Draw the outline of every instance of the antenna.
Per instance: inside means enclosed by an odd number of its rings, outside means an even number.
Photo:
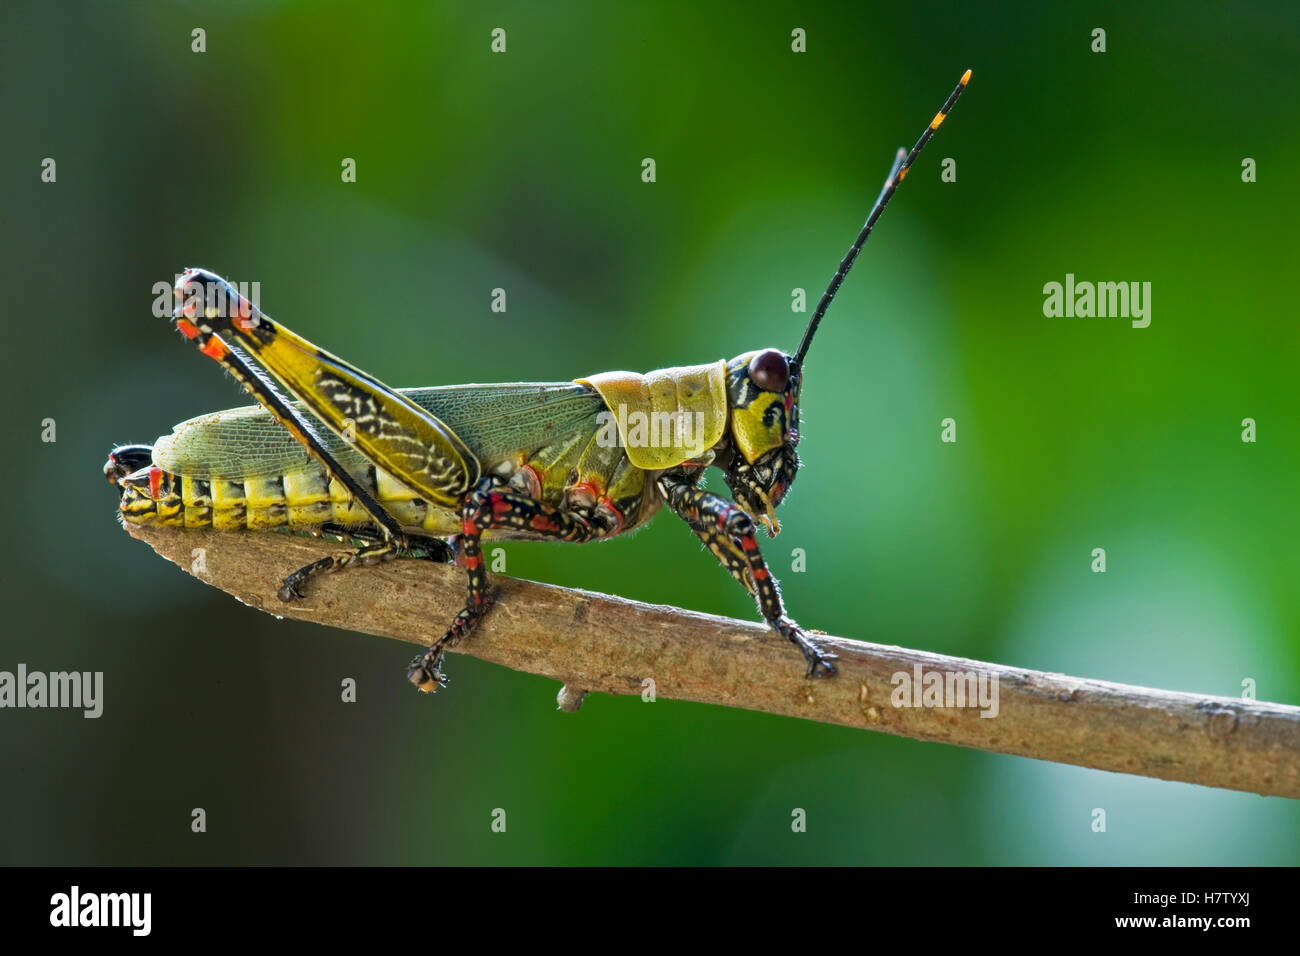
[[[899,149],[886,181],[862,229],[824,292],[806,329],[792,363],[795,368],[801,366],[820,323],[835,295],[876,223],[922,149],[945,119],[971,78],[972,71],[968,69],[937,114],[909,152]]]

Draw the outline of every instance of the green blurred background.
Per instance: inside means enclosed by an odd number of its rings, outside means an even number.
[[[802,472],[767,551],[795,617],[827,632],[1082,676],[1234,697],[1251,678],[1261,699],[1300,704],[1300,519],[1294,287],[1297,134],[1293,97],[1300,12],[1294,5],[781,4],[383,4],[270,3],[4,4],[0,94],[3,104],[6,516],[0,668],[104,670],[106,713],[0,711],[0,861],[75,863],[1295,863],[1300,845],[1300,804],[945,747],[784,718],[663,700],[592,697],[577,716],[554,711],[555,683],[456,655],[450,692],[427,699],[404,682],[409,646],[261,615],[189,577],[122,533],[100,468],[112,444],[151,440],[192,415],[244,403],[235,385],[151,313],[152,285],[193,264],[260,285],[268,313],[394,385],[566,379],[596,371],[701,362],[768,345],[793,347],[806,318],[789,307],[796,286],[814,302],[869,208],[895,148],[912,142],[966,66],[976,71],[969,90],[916,167],[832,309],[806,370]],[[750,619],[754,607],[680,523],[666,515],[635,537],[592,546],[509,545],[511,574]],[[1042,286],[1070,272],[1081,279],[1152,281],[1152,322],[1044,318]],[[357,678],[359,702],[339,703],[341,678]],[[190,808],[207,809],[208,833],[190,833]],[[939,443],[942,418],[957,419],[957,444]],[[1092,548],[1107,548],[1108,573],[1090,573]],[[807,550],[807,573],[789,573],[792,548]],[[1258,421],[1258,443],[1239,440],[1243,417]],[[791,833],[792,808],[808,811],[808,833]],[[57,159],[57,183],[40,182],[42,158]],[[488,310],[494,287],[507,289],[508,312]],[[1241,182],[1242,158],[1258,161],[1258,183]],[[508,31],[504,56],[488,49],[494,27]],[[341,183],[342,158],[357,159],[357,183]],[[939,181],[943,158],[957,159],[957,183]],[[1107,809],[1108,832],[1091,832],[1093,807]],[[1107,53],[1090,52],[1094,27],[1107,29]],[[790,52],[793,28],[807,30],[807,53]],[[642,158],[657,160],[657,183],[641,182]],[[207,53],[191,53],[192,28],[205,28]],[[57,443],[40,442],[44,418],[57,420]],[[496,807],[508,811],[505,835],[489,828]]]

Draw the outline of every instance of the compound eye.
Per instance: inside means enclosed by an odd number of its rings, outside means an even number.
[[[784,392],[789,382],[790,374],[789,364],[785,355],[776,349],[768,349],[760,352],[752,359],[748,370],[751,380],[762,389],[779,393]]]

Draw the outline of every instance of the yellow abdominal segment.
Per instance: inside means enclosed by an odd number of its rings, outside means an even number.
[[[149,478],[144,474],[124,480],[120,511],[128,523],[223,530],[258,530],[284,527],[305,529],[329,523],[347,526],[371,524],[371,518],[349,495],[345,487],[329,477],[323,469],[309,469],[276,476],[237,481],[220,479],[208,480],[162,473],[158,479],[157,498],[151,497]],[[439,534],[451,534],[460,530],[459,518],[452,512],[429,504],[383,470],[374,469],[370,475],[357,476],[363,485],[403,527]]]

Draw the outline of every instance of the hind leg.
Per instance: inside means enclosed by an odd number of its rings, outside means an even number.
[[[322,532],[341,536],[364,542],[363,546],[320,559],[297,570],[284,579],[277,593],[280,600],[289,603],[303,597],[303,586],[316,577],[355,566],[368,566],[400,557],[416,557],[441,563],[450,562],[453,556],[451,546],[441,539],[421,536],[404,536],[400,541],[387,537],[381,532],[369,529],[351,529],[336,525],[326,525],[321,528]]]

